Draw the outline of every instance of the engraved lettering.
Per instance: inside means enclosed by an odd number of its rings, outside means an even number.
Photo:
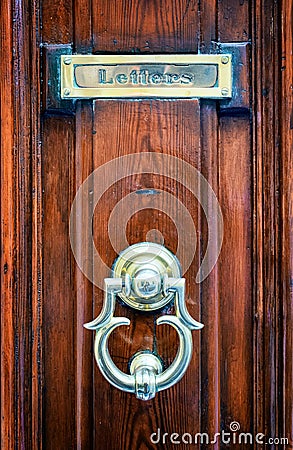
[[[191,74],[183,73],[181,76],[181,83],[184,84],[190,84],[193,80],[193,75]]]
[[[230,58],[227,64],[220,64],[218,55],[209,55],[197,57],[197,55],[184,56],[178,55],[145,55],[138,57],[131,55],[116,56],[102,55],[92,55],[89,59],[81,55],[72,55],[72,65],[62,64],[63,89],[60,96],[68,98],[90,98],[123,97],[138,98],[156,95],[167,98],[182,97],[193,97],[222,98],[224,90],[228,97],[231,93],[231,65]],[[68,85],[70,90],[70,95],[64,92]],[[220,63],[224,57],[221,55]]]
[[[136,72],[136,70],[132,70],[130,74],[131,83],[134,84],[138,84],[137,70]]]
[[[165,78],[165,82],[168,84],[172,84],[172,74],[168,73],[165,73],[164,76]]]
[[[143,69],[139,71],[139,82],[144,85],[147,85],[147,79],[148,71]]]
[[[128,82],[128,78],[127,75],[126,75],[122,73],[120,75],[119,73],[116,77],[116,81],[120,84],[126,84]]]
[[[171,83],[175,83],[179,82],[180,78],[178,74],[171,74]]]
[[[172,73],[165,73],[164,75],[167,83],[170,84],[174,84],[179,82],[180,80],[180,76],[178,74]]]
[[[142,70],[133,69],[129,74],[123,73],[118,74],[113,78],[109,76],[109,79],[107,76],[107,70],[103,69],[98,69],[98,79],[99,83],[104,85],[109,84],[113,84],[115,83],[124,85],[130,83],[134,85],[145,85],[152,84],[156,85],[161,84],[189,84],[193,82],[194,78],[193,74],[189,73],[161,73],[157,72],[153,73],[149,73],[147,69],[140,69]]]
[[[106,75],[107,77],[106,73],[106,70],[104,69],[99,69],[98,76],[100,85],[101,84],[112,84],[114,83],[113,78],[110,78],[107,82]]]
[[[162,82],[163,78],[162,74],[156,73],[149,75],[149,77],[150,83],[155,84],[160,84]]]

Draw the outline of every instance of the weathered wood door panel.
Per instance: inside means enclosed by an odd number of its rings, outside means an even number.
[[[292,42],[287,30],[293,25],[287,15],[293,5],[289,0],[253,2],[239,1],[111,1],[81,0],[73,2],[52,0],[14,2],[6,0],[1,5],[1,35],[14,37],[6,46],[2,43],[4,69],[1,81],[1,165],[2,307],[1,399],[3,448],[84,449],[185,448],[184,432],[193,436],[193,448],[246,448],[246,444],[225,442],[219,438],[212,443],[215,433],[231,432],[231,422],[239,423],[240,432],[290,438],[292,430],[292,301],[290,297],[290,275],[292,268],[292,237],[289,219],[292,207],[289,202],[292,162],[292,129],[289,118],[292,107]],[[78,268],[70,247],[69,218],[72,202],[79,187],[92,171],[126,155],[147,153],[169,155],[173,173],[179,173],[178,157],[200,171],[213,188],[221,207],[224,223],[223,243],[219,259],[209,276],[201,283],[194,282],[208,243],[208,224],[200,203],[184,185],[183,177],[168,178],[168,168],[162,164],[159,175],[147,172],[139,157],[129,163],[129,176],[118,181],[105,191],[94,211],[93,234],[96,247],[106,265],[111,267],[119,251],[125,249],[125,235],[129,245],[147,240],[162,243],[175,253],[182,239],[194,248],[194,260],[184,275],[187,283],[186,301],[190,315],[206,324],[202,331],[193,331],[193,357],[186,374],[179,383],[146,403],[114,388],[103,378],[93,359],[93,334],[82,325],[98,315],[103,301],[103,291],[92,285]],[[74,53],[213,53],[225,43],[242,43],[247,55],[239,67],[241,91],[234,103],[195,99],[79,100],[69,108],[48,103],[48,87],[40,84],[48,80],[48,56],[51,46],[70,45]],[[142,349],[157,350],[167,366],[174,359],[178,346],[177,334],[167,326],[155,326],[158,314],[141,314],[118,304],[114,315],[129,317],[132,325],[116,329],[109,342],[110,352],[116,365],[126,373],[131,355]],[[196,232],[177,225],[183,222],[173,198],[183,204],[191,216]],[[127,220],[115,216],[115,208],[126,198],[131,198],[131,213]],[[195,443],[194,435],[207,432],[209,443]],[[91,265],[91,250],[78,248]],[[111,219],[116,220],[112,236],[107,227]],[[95,267],[101,278],[108,276],[102,267]],[[181,255],[183,261],[190,249],[186,244]],[[284,448],[278,444],[270,444],[272,448]],[[76,233],[85,232],[81,224]],[[264,447],[254,441],[254,448]]]

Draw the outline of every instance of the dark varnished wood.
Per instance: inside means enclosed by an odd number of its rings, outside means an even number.
[[[116,157],[135,152],[156,151],[180,157],[198,168],[200,138],[198,101],[161,102],[156,100],[140,102],[95,102],[94,167],[98,167]],[[142,439],[149,442],[150,434],[160,428],[166,433],[175,428],[182,433],[186,430],[199,429],[199,335],[194,332],[194,355],[188,372],[184,378],[176,387],[158,394],[156,399],[145,406],[133,397],[114,389],[107,384],[99,372],[95,369],[95,422],[96,442],[100,442],[106,431],[107,437],[105,448],[117,448],[117,438],[120,443],[120,448],[137,448]],[[109,213],[118,201],[130,192],[145,189],[165,189],[171,193],[176,192],[176,197],[186,204],[196,223],[198,214],[198,206],[194,199],[176,180],[166,179],[156,176],[145,174],[123,180],[110,190],[108,194],[96,209],[96,220],[94,230],[96,247],[110,268],[116,256],[109,241],[107,227]],[[127,370],[127,362],[136,350],[152,349],[153,318],[149,318],[147,323],[141,315],[127,312],[133,323],[130,329],[116,332],[121,335],[120,341],[116,336],[112,341],[111,351],[117,364],[122,358],[125,362],[123,368]],[[131,222],[127,235],[129,244],[144,241],[148,230],[155,228],[161,230],[167,247],[176,253],[177,239],[175,226],[166,216],[142,211]],[[187,304],[194,317],[199,317],[199,295],[198,286],[193,282],[198,266],[195,262],[186,275],[187,283]],[[162,349],[165,361],[174,355],[174,348],[177,341],[176,336],[165,327],[164,331],[158,327],[157,334],[158,350]],[[171,404],[188,404],[189,414],[187,415],[184,407],[177,407],[175,420]],[[119,432],[119,437],[111,431],[116,427],[121,430],[132,429],[131,434]],[[161,210],[176,214],[176,210],[172,210],[171,205],[162,204]],[[100,292],[95,299],[101,304],[102,296]],[[121,403],[126,404],[126,411],[120,408]],[[114,415],[109,414],[109,409],[116,411]],[[120,127],[124,120],[128,127]],[[133,171],[135,167],[129,166],[129,172]],[[119,223],[117,223],[117,233],[119,236]],[[125,315],[125,309],[119,315]],[[110,401],[104,401],[109,395]],[[99,395],[103,390],[103,398]]]
[[[202,317],[201,319],[204,324],[208,324],[204,330],[205,336],[201,341],[201,428],[212,434],[216,430],[220,429],[220,373],[219,354],[220,348],[219,325],[219,295],[218,272],[218,265],[216,265],[208,278],[201,285]],[[208,181],[218,196],[218,149],[218,126],[218,116],[214,102],[207,101],[202,102],[200,114],[201,138],[201,171]],[[201,3],[201,19],[200,23],[201,29],[200,45],[203,52],[209,52],[212,42],[217,40],[216,16],[217,12],[217,3],[213,0]],[[201,222],[202,246],[201,253],[204,253],[204,242],[207,237],[207,224],[203,213],[202,212]],[[212,447],[219,449],[221,444],[215,443]],[[212,16],[215,20],[210,20]]]
[[[42,42],[45,44],[70,44],[73,40],[74,34],[73,21],[74,17],[72,3],[70,0],[42,0],[41,4],[42,10]],[[75,2],[80,6],[82,2]]]
[[[84,333],[83,324],[92,320],[93,310],[94,292],[92,284],[86,279],[79,269],[77,269],[75,282],[76,284],[75,329],[76,343],[76,348],[79,349],[76,353],[76,372],[75,376],[76,388],[76,413],[75,417],[76,443],[77,448],[81,448],[92,449],[94,445],[92,424],[94,415],[93,390],[93,368],[94,360],[92,352],[92,338],[91,333]],[[93,170],[93,156],[92,152],[93,140],[93,110],[91,101],[81,101],[76,106],[76,127],[75,131],[76,135],[75,150],[75,189],[77,190],[80,185],[84,180]],[[81,53],[90,53],[92,48],[92,20],[91,7],[92,5],[90,0],[78,0],[74,2],[75,31],[74,42],[74,51]],[[91,253],[87,251],[86,257],[89,265],[92,265]],[[81,229],[77,232],[81,233],[85,231]],[[78,251],[84,252],[85,248]],[[88,214],[92,213],[89,209]]]
[[[76,412],[75,416],[76,440],[77,447],[91,449],[93,444],[91,424],[93,420],[93,386],[92,381],[93,365],[94,361],[91,353],[92,345],[92,338],[91,333],[84,333],[83,324],[91,320],[93,312],[93,286],[84,276],[78,268],[75,274],[76,301],[74,306],[75,312],[75,317],[74,315],[76,347],[79,350],[75,352],[76,364],[75,382],[76,384]],[[78,149],[75,154],[75,189],[78,189],[81,183],[91,172],[93,168],[92,153],[92,107],[91,102],[78,102],[76,109],[76,149]],[[85,249],[79,249],[87,258],[89,266],[92,264],[91,255],[90,251],[85,254]],[[78,229],[78,234],[85,231],[82,229]]]
[[[75,417],[76,413],[75,402],[76,395],[75,360],[75,350],[73,346],[75,339],[75,306],[76,298],[75,275],[75,267],[70,249],[68,217],[75,190],[74,156],[74,129],[73,118],[56,117],[46,117],[43,124],[43,164],[46,169],[43,173],[43,209],[49,213],[44,215],[43,224],[43,272],[44,276],[43,289],[43,325],[44,359],[43,363],[44,381],[43,405],[44,409],[43,444],[48,448],[70,448],[75,439]],[[59,143],[57,151],[52,150],[56,147],[57,140]]]
[[[36,244],[32,215],[36,206],[33,189],[37,175],[37,171],[32,174],[32,168],[35,164],[38,151],[39,133],[38,127],[40,114],[39,101],[39,26],[38,22],[39,12],[39,5],[37,1],[27,2],[17,2],[3,1],[0,7],[0,21],[1,73],[0,77],[1,157],[1,377],[1,447],[9,449],[20,448],[31,448],[37,434],[38,424],[38,416],[36,409],[31,413],[36,404],[32,398],[32,391],[38,395],[40,391],[40,367],[39,352],[33,353],[40,346],[39,321],[31,297],[36,298],[37,281],[35,259],[32,261],[33,244]],[[35,320],[32,325],[32,316]]]
[[[255,302],[255,396],[255,428],[264,430],[267,435],[273,436],[284,435],[290,437],[290,426],[285,432],[283,425],[285,419],[284,408],[287,404],[287,397],[290,391],[283,392],[284,381],[283,364],[282,335],[287,325],[282,316],[283,305],[280,288],[281,278],[285,276],[281,269],[281,250],[280,246],[281,230],[280,201],[279,192],[282,181],[281,174],[280,126],[283,119],[279,116],[280,106],[279,100],[281,96],[279,76],[283,63],[280,57],[280,12],[279,5],[268,2],[264,2],[255,6],[253,26],[254,38],[257,44],[255,50],[254,69],[253,73],[255,78],[256,88],[254,92],[254,103],[256,111],[254,138],[256,164],[254,165],[255,199],[255,213],[256,217],[254,242],[256,255],[254,262],[256,295]],[[285,156],[290,153],[289,146],[281,146]],[[292,305],[289,295],[284,302],[285,308],[288,303]]]
[[[220,429],[220,361],[219,357],[220,347],[220,320],[219,275],[219,265],[217,264],[207,279],[203,281],[201,288],[202,308],[202,322],[206,324],[201,342],[201,427],[208,433],[214,433],[214,430]],[[209,101],[204,101],[201,107],[201,171],[211,185],[215,193],[218,195],[218,151],[214,151],[218,146],[218,138],[219,128],[217,112],[213,103]],[[208,231],[206,220],[202,213],[201,227],[202,241],[202,254],[204,251]],[[220,448],[219,443],[215,443],[213,448]]]
[[[252,242],[252,197],[253,199],[251,172],[252,155],[249,118],[247,112],[243,110],[236,115],[231,111],[221,109],[219,120],[218,167],[218,196],[222,209],[225,224],[223,245],[218,264],[219,301],[220,377],[220,397],[221,423],[228,431],[231,422],[238,421],[242,432],[252,432],[253,416],[253,344],[252,340],[253,326],[253,303],[252,290],[253,282],[251,278]],[[223,0],[218,5],[218,37],[220,41],[241,42],[250,39],[251,18],[249,14],[249,5],[247,1],[231,2]],[[240,76],[239,83],[243,85],[243,104],[249,109],[249,65],[244,66],[238,68]],[[244,55],[249,52],[247,44],[243,49]]]
[[[15,225],[15,217],[10,205],[14,205],[15,187],[13,172],[14,164],[13,147],[14,143],[13,126],[14,113],[13,96],[13,92],[7,88],[7,82],[12,85],[13,81],[11,69],[10,55],[12,51],[12,41],[7,48],[3,40],[1,43],[1,53],[3,53],[3,70],[1,73],[1,94],[6,93],[6,103],[7,111],[4,111],[4,105],[1,101],[1,119],[6,113],[6,120],[1,122],[1,146],[5,146],[6,152],[5,160],[1,150],[1,186],[2,198],[6,197],[6,208],[1,200],[1,323],[1,436],[6,436],[7,441],[6,448],[11,450],[14,446],[15,440],[14,425],[17,413],[15,406],[16,381],[15,364],[14,332],[13,328],[15,309],[13,300],[15,297],[15,265],[14,251],[16,244],[16,238],[14,229]],[[10,8],[9,1],[2,3],[1,26],[1,34],[6,35],[10,32],[11,13]],[[9,323],[9,328],[5,325]]]
[[[144,52],[165,53],[182,53],[187,52],[196,53],[198,41],[198,2],[194,0],[181,0],[177,2],[171,2],[164,0],[143,2],[136,0],[130,2],[126,0],[121,0],[113,2],[105,2],[93,1],[93,49],[97,52],[115,52],[138,53]]]
[[[251,12],[249,7],[250,5],[248,0],[219,0],[218,3],[217,13],[218,33],[217,39],[221,42],[244,42],[249,39],[250,31]]]
[[[1,444],[2,449],[130,449],[171,448],[171,444],[151,444],[150,434],[158,429],[168,433],[228,431],[231,420],[238,420],[242,431],[264,432],[269,436],[290,436],[292,421],[292,116],[292,0],[251,2],[226,0],[199,2],[150,1],[142,2],[78,0],[74,2],[46,0],[39,2],[4,0],[0,5],[1,87]],[[68,230],[70,207],[76,190],[92,170],[115,157],[138,151],[166,152],[181,157],[202,171],[216,192],[223,211],[225,232],[221,256],[211,275],[199,286],[193,281],[207,242],[207,228],[204,215],[190,193],[181,184],[163,177],[146,175],[129,177],[117,183],[105,193],[94,215],[94,242],[110,267],[116,255],[107,235],[107,220],[115,204],[128,193],[148,187],[165,189],[178,197],[189,209],[196,225],[199,239],[195,261],[187,273],[187,305],[193,316],[206,324],[202,332],[193,332],[194,352],[188,372],[178,385],[167,391],[159,393],[154,401],[144,403],[111,387],[101,375],[93,359],[93,334],[81,326],[100,311],[103,293],[91,285],[77,267],[70,248]],[[88,101],[78,102],[74,114],[58,110],[40,115],[40,79],[46,80],[46,61],[41,64],[39,44],[70,44],[75,52],[162,53],[203,52],[216,51],[213,42],[242,42],[247,51],[242,72],[245,108],[239,103],[235,109],[222,108],[214,101],[179,100],[173,101]],[[154,327],[157,314],[142,316],[118,304],[116,314],[131,318],[131,326],[118,328],[110,339],[109,347],[116,365],[127,372],[129,358],[138,350],[156,348],[167,364],[174,358],[178,343],[176,333],[166,326]],[[130,244],[144,240],[149,229],[158,228],[164,236],[166,245],[175,252],[178,236],[173,223],[165,213],[148,210],[137,212],[128,222],[126,233]],[[160,236],[153,233],[149,239],[159,240]],[[246,43],[252,41],[251,53]]]
[[[221,397],[221,416],[225,423],[227,430],[232,420],[239,422],[242,430],[251,430],[253,369],[252,322],[251,269],[252,222],[251,215],[251,154],[249,150],[249,136],[250,126],[247,118],[223,117],[220,122],[219,145],[219,199],[224,217],[225,228],[223,246],[219,260],[218,274],[219,280],[220,337]]]
[[[292,86],[293,70],[293,58],[292,51],[293,43],[292,30],[293,26],[292,13],[292,2],[285,1],[281,12],[282,26],[282,62],[281,66],[282,76],[282,88],[281,95],[283,100],[282,103],[281,137],[280,186],[281,202],[280,206],[281,230],[281,249],[280,294],[281,298],[280,313],[283,319],[282,333],[280,337],[281,368],[281,396],[283,400],[280,413],[281,417],[279,431],[283,434],[289,433],[293,422],[293,366],[292,362],[293,346],[293,294],[292,290],[293,254],[293,236],[292,232],[293,226],[293,201],[292,197],[293,193],[292,179],[293,167],[293,122],[292,118],[293,100]],[[291,447],[293,444],[293,433],[291,430]]]
[[[42,172],[41,125],[41,95],[40,88],[41,68],[39,63],[40,59],[40,44],[41,40],[40,27],[40,6],[38,2],[30,2],[31,7],[29,22],[32,28],[31,35],[30,56],[31,54],[31,75],[32,79],[31,88],[31,98],[32,118],[30,127],[31,139],[32,162],[31,166],[32,188],[32,251],[31,258],[32,262],[31,301],[31,334],[33,338],[31,348],[32,353],[31,366],[31,374],[28,375],[31,380],[31,410],[30,415],[32,422],[32,427],[29,447],[42,449],[43,435],[43,412],[42,408],[43,376],[43,352],[42,329],[42,282],[43,278],[42,267]]]

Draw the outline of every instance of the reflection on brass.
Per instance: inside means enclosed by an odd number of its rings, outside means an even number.
[[[185,279],[181,277],[181,267],[177,257],[165,247],[151,242],[142,242],[133,245],[121,252],[114,264],[112,273],[113,278],[104,278],[105,288],[104,303],[100,314],[92,321],[84,325],[87,329],[95,331],[95,356],[97,364],[105,378],[115,387],[126,392],[135,393],[138,399],[147,400],[154,398],[157,392],[170,388],[180,380],[186,371],[191,360],[193,344],[191,330],[200,330],[204,325],[196,321],[188,312],[185,301]],[[175,315],[165,314],[156,319],[156,325],[170,325],[177,331],[179,339],[179,345],[176,357],[170,365],[164,370],[160,357],[153,352],[146,350],[135,353],[130,361],[130,374],[121,371],[112,360],[108,348],[108,340],[113,331],[118,327],[124,325],[130,325],[130,320],[125,317],[114,316],[117,295],[128,305],[140,311],[154,311],[173,302]]]
[[[218,99],[231,97],[232,82],[231,77],[231,55],[219,55],[91,55],[67,55],[61,56],[61,98],[115,98],[119,97],[132,98],[198,98],[202,97]]]

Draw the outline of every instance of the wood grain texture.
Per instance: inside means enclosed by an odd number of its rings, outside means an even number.
[[[75,379],[76,389],[76,415],[75,419],[76,439],[76,448],[92,449],[94,444],[93,437],[93,367],[94,361],[92,349],[92,337],[82,325],[92,320],[94,292],[92,285],[77,267],[76,273],[75,286],[76,291],[75,326],[76,369]],[[89,101],[81,101],[76,104],[75,127],[75,192],[84,180],[93,170],[93,103]],[[74,51],[81,53],[90,53],[92,49],[92,21],[91,0],[76,0],[73,5],[74,21]],[[92,252],[80,247],[79,251],[88,262],[89,267],[92,267]],[[78,233],[85,233],[79,221]],[[93,214],[89,207],[84,214]]]
[[[253,65],[254,81],[257,89],[253,92],[255,112],[254,147],[255,161],[255,215],[256,219],[254,237],[255,257],[254,261],[255,279],[255,375],[255,429],[262,429],[267,436],[281,436],[284,431],[283,426],[285,418],[282,411],[284,406],[285,399],[282,393],[284,382],[282,369],[283,351],[282,337],[283,332],[282,305],[280,286],[280,245],[281,241],[280,216],[280,199],[279,195],[280,185],[280,118],[279,114],[281,101],[280,83],[281,61],[279,56],[280,34],[280,9],[277,3],[264,1],[260,4],[256,1],[253,25],[253,38],[256,43]]]
[[[199,162],[199,142],[200,134],[198,101],[145,101],[141,102],[117,101],[95,103],[94,167],[98,167],[114,158],[131,153],[151,151],[177,156],[197,167]],[[128,395],[111,387],[95,369],[95,446],[107,435],[107,440],[104,444],[104,449],[121,448],[153,448],[149,436],[159,428],[164,432],[171,433],[174,429],[182,433],[186,430],[198,430],[200,414],[199,407],[199,333],[193,332],[194,350],[192,361],[185,377],[173,388],[158,394],[154,401],[142,403],[132,395]],[[107,265],[111,267],[116,255],[109,241],[107,226],[108,218],[113,206],[130,193],[144,189],[164,189],[173,194],[186,205],[198,227],[198,205],[194,198],[180,183],[180,179],[174,180],[145,173],[138,163],[137,167],[130,165],[129,170],[130,175],[135,169],[142,170],[142,174],[131,176],[112,186],[96,208],[94,230],[96,246]],[[132,327],[118,329],[110,345],[110,351],[115,362],[124,361],[121,367],[126,371],[129,358],[138,350],[153,349],[154,316],[147,319],[141,314],[125,309],[119,309],[120,315],[131,317]],[[175,226],[165,215],[176,216],[176,208],[171,204],[165,203],[160,206],[161,213],[142,211],[133,217],[129,225],[127,235],[129,244],[146,241],[146,232],[154,228],[160,230],[164,237],[165,245],[175,253],[178,240]],[[198,265],[195,261],[186,274],[187,284],[187,304],[192,315],[199,318],[199,288],[194,282]],[[166,326],[164,330],[159,328],[155,333],[158,348],[167,363],[176,353],[177,338]],[[116,242],[123,233],[118,220],[116,228]],[[101,305],[102,294],[97,292],[96,299],[97,305]],[[144,202],[142,198],[138,200],[137,209]],[[168,168],[163,166],[160,171],[164,173]],[[191,236],[191,245],[195,237]],[[172,409],[176,407],[176,415]],[[164,444],[158,444],[159,449]],[[95,315],[99,312],[97,308]]]
[[[211,435],[221,429],[220,388],[220,327],[219,271],[219,267],[217,263],[210,275],[201,283],[201,298],[202,320],[206,327],[202,330],[201,349],[201,430]],[[218,164],[219,130],[218,115],[215,103],[209,100],[201,101],[200,116],[201,140],[201,172],[209,182],[218,197]],[[209,52],[213,41],[217,40],[217,29],[216,25],[217,5],[214,0],[200,3],[201,19],[201,35],[200,44],[203,52]],[[201,257],[204,253],[205,245],[207,240],[208,232],[205,215],[202,213],[200,224],[201,242]],[[220,441],[206,447],[216,450],[220,448]],[[211,209],[211,201],[209,200],[209,209]]]
[[[1,211],[1,436],[6,436],[5,449],[13,449],[15,444],[15,424],[17,412],[15,401],[16,389],[15,352],[14,319],[15,309],[14,305],[15,291],[15,272],[16,268],[15,255],[16,240],[15,231],[15,215],[12,206],[17,201],[15,189],[14,167],[15,159],[13,150],[14,146],[14,109],[13,82],[11,62],[12,44],[11,39],[7,48],[5,43],[2,39],[0,43],[3,56],[3,69],[0,74],[1,98]],[[0,25],[1,29],[1,35],[6,36],[10,35],[11,12],[9,0],[1,3]]]
[[[91,53],[92,51],[92,0],[76,0],[73,5],[74,21],[74,50],[79,53]]]
[[[77,267],[75,278],[75,292],[76,290],[74,327],[76,352],[76,372],[75,376],[76,392],[76,413],[75,417],[76,439],[76,444],[77,448],[85,448],[91,450],[93,443],[92,437],[93,433],[92,425],[93,423],[93,390],[92,377],[93,371],[92,338],[91,334],[84,329],[83,324],[92,320],[93,306],[93,286]],[[78,102],[76,109],[75,168],[75,189],[76,191],[85,179],[93,170],[92,145],[92,123],[93,119],[92,106],[91,101],[87,102]],[[78,250],[88,262],[90,269],[92,266],[92,253],[83,248],[79,248]],[[76,232],[81,233],[85,232],[79,220]],[[83,214],[92,214],[90,209]]]
[[[251,14],[250,11],[250,4],[248,0],[218,0],[218,38],[219,42],[244,42],[249,39]]]
[[[219,125],[218,182],[219,201],[221,205],[224,218],[224,235],[223,246],[218,264],[219,288],[219,301],[220,319],[219,323],[220,337],[220,389],[221,427],[230,431],[230,422],[237,421],[240,425],[240,430],[244,432],[252,432],[253,416],[253,343],[252,337],[253,327],[253,299],[252,295],[253,281],[251,277],[252,269],[251,263],[253,259],[252,246],[252,179],[251,175],[252,155],[249,117],[240,110],[236,116],[232,111],[227,110],[224,117],[221,112]],[[250,36],[251,20],[249,13],[249,4],[245,1],[236,2],[220,1],[218,5],[218,38],[220,42],[225,41],[236,42],[248,40]],[[247,63],[244,79],[248,81],[249,66]]]
[[[281,169],[280,173],[281,181],[280,185],[281,201],[281,269],[280,273],[281,279],[281,302],[282,300],[281,313],[284,321],[283,328],[283,341],[280,351],[282,351],[282,366],[283,380],[281,379],[281,390],[283,398],[282,413],[283,422],[280,423],[280,431],[285,436],[289,437],[291,449],[293,446],[293,341],[293,293],[292,289],[293,271],[293,178],[293,102],[292,82],[293,76],[293,19],[292,15],[293,7],[291,0],[283,1],[281,21],[282,43],[282,63],[281,67],[282,75],[282,89],[281,96],[282,100],[281,143],[281,158],[280,165]]]
[[[31,189],[32,193],[32,235],[31,239],[32,245],[32,252],[31,257],[32,263],[31,298],[32,296],[31,317],[31,334],[32,338],[31,349],[32,354],[31,363],[31,414],[32,425],[30,446],[42,450],[43,416],[42,406],[43,378],[43,367],[42,363],[43,359],[42,325],[42,178],[41,133],[41,70],[40,63],[41,59],[40,50],[41,36],[40,31],[40,5],[38,1],[30,2],[31,8],[29,22],[32,29],[31,36],[30,50],[31,72],[31,120],[30,129],[32,158],[31,169],[32,185]]]
[[[234,118],[226,117],[221,119],[219,134],[219,200],[222,210],[225,224],[223,245],[218,265],[220,307],[220,342],[221,350],[220,354],[221,386],[221,414],[222,426],[229,430],[229,424],[233,421],[239,422],[243,431],[247,432],[251,431],[253,412],[252,406],[253,368],[252,320],[252,300],[251,291],[252,287],[251,272],[252,225],[251,204],[251,155],[249,143],[250,126],[247,118]]]
[[[208,0],[204,1],[199,1],[200,27],[200,35],[199,44],[201,53],[209,53],[209,51],[213,49],[214,44],[212,44],[218,40],[217,32],[218,34],[217,25],[217,2],[214,0]]]
[[[292,268],[293,264],[292,217],[292,0],[265,0],[250,2],[243,0],[172,1],[166,0],[136,1],[56,0],[2,0],[0,7],[0,46],[2,55],[0,76],[1,164],[1,449],[144,449],[173,448],[169,434],[227,431],[232,420],[239,421],[242,431],[289,437],[292,445],[293,398],[292,373]],[[222,252],[217,266],[200,287],[194,281],[207,241],[207,224],[198,204],[180,181],[157,175],[132,175],[118,182],[106,191],[95,211],[93,224],[95,243],[109,267],[125,244],[118,222],[113,236],[119,248],[113,248],[108,236],[107,224],[116,204],[129,194],[145,188],[166,190],[188,207],[197,229],[198,246],[194,262],[186,274],[187,288],[186,301],[191,314],[206,323],[202,332],[193,332],[193,358],[185,377],[172,389],[159,393],[154,401],[144,403],[111,387],[99,372],[93,358],[93,334],[81,326],[100,312],[103,292],[91,285],[77,267],[69,245],[68,220],[74,193],[91,170],[118,156],[145,151],[170,154],[183,158],[201,171],[215,190],[223,211],[225,232]],[[245,93],[246,110],[224,110],[215,101],[179,100],[108,100],[77,102],[75,114],[56,111],[40,116],[40,83],[48,69],[40,61],[40,44],[72,44],[74,51],[82,53],[190,53],[215,51],[212,41],[245,43],[250,40],[252,44],[251,65],[245,67],[245,82],[250,81],[251,96]],[[155,327],[156,314],[142,316],[118,303],[115,314],[131,318],[131,326],[118,328],[110,338],[109,349],[117,366],[126,372],[131,355],[142,349],[157,350],[167,365],[174,359],[178,345],[177,334],[168,326]],[[155,196],[137,195],[134,206],[149,207],[133,214],[128,221],[125,233],[130,244],[147,239],[162,242],[175,253],[180,236],[166,210],[178,220],[178,209],[168,201],[152,200]],[[167,434],[166,444],[153,444],[149,436],[158,429]],[[79,248],[91,265],[91,253]],[[203,448],[222,448],[219,442]],[[272,443],[271,449],[286,448]]]
[[[203,281],[201,288],[202,322],[206,325],[202,332],[201,347],[201,429],[212,435],[221,428],[220,393],[220,325],[221,317],[219,291],[219,264],[216,264],[208,278]],[[215,106],[212,102],[206,101],[201,106],[201,172],[206,178],[212,187],[217,196],[219,192],[218,179],[219,158],[218,153],[219,126],[217,112]],[[203,256],[205,250],[208,233],[207,225],[205,216],[202,213],[201,226],[201,253]],[[212,205],[211,199],[208,206],[213,217],[216,215],[211,211]],[[219,448],[219,442],[210,447]],[[216,250],[216,243],[214,244]]]
[[[43,335],[44,348],[43,375],[44,388],[43,397],[43,423],[42,444],[44,448],[72,448],[77,440],[76,420],[80,427],[79,419],[80,396],[76,396],[78,389],[76,382],[76,376],[78,372],[78,362],[74,345],[76,337],[80,341],[75,332],[75,321],[80,310],[75,308],[78,295],[75,287],[81,287],[73,263],[69,241],[68,222],[71,204],[76,189],[75,182],[76,173],[74,143],[75,124],[72,117],[64,116],[55,117],[50,115],[43,118],[42,167],[48,169],[42,171],[43,207],[43,267],[44,271],[42,320],[44,324]],[[73,21],[74,13],[72,1],[56,1],[42,1],[42,44],[72,44],[74,33]],[[82,433],[81,427],[78,433]]]
[[[137,1],[118,0],[114,2],[105,2],[93,1],[93,46],[94,52],[108,52],[141,53],[178,53],[187,52],[196,53],[198,42],[198,2],[194,0],[183,0],[172,2],[165,0]]]
[[[262,286],[264,281],[263,260],[264,257],[263,246],[263,168],[262,133],[259,127],[259,122],[254,114],[253,145],[253,172],[254,194],[254,234],[253,245],[255,258],[253,262],[254,288],[254,317],[255,321],[254,326],[254,378],[255,382],[254,389],[254,430],[264,429],[264,418],[263,414],[264,402],[264,376],[263,372],[264,366],[264,357],[263,353],[264,343],[264,337],[263,333],[264,325],[264,312],[263,303],[264,299]],[[257,30],[261,21],[261,12],[255,3],[254,14],[252,18],[252,33],[253,40],[259,43],[253,54],[254,58],[253,62],[255,65],[252,72],[252,82],[258,85],[258,93],[254,90],[252,94],[256,109],[260,115],[259,119],[262,120],[262,97],[258,94],[261,91],[259,71],[262,66],[262,38],[258,36]],[[263,27],[259,28],[263,33]]]
[[[42,0],[41,4],[42,10],[42,40],[43,44],[70,44],[73,40],[74,33],[73,28],[73,4],[71,0]]]
[[[29,275],[31,268],[31,240],[26,237],[31,234],[31,172],[30,168],[31,162],[31,137],[30,133],[31,117],[31,102],[30,83],[24,78],[20,78],[15,86],[14,97],[14,146],[18,149],[14,156],[14,168],[15,192],[18,198],[14,208],[14,221],[16,242],[14,255],[16,264],[15,279],[15,285],[17,300],[15,307],[15,313],[14,324],[16,333],[14,339],[17,392],[19,407],[17,411],[16,426],[16,446],[29,446],[30,434],[25,431],[31,428],[31,418],[28,412],[31,408],[30,383],[31,362],[30,333],[31,283]],[[18,73],[29,73],[31,68],[30,59],[30,48],[29,44],[23,46],[24,39],[30,32],[29,17],[25,10],[30,4],[22,2],[18,9],[20,27],[14,26],[13,46],[18,49],[18,56],[16,65]],[[21,109],[22,98],[26,98],[26,104]]]
[[[44,272],[43,293],[43,331],[44,353],[43,367],[44,373],[44,388],[43,405],[44,409],[43,444],[47,449],[66,448],[73,448],[76,434],[75,422],[76,410],[76,391],[75,374],[76,352],[74,347],[75,337],[75,305],[76,299],[75,276],[75,266],[69,243],[69,215],[75,189],[74,121],[72,117],[46,117],[43,124],[43,164],[46,169],[43,173],[42,185],[43,189],[43,268]]]
[[[32,385],[36,386],[31,378],[37,363],[32,353],[32,333],[38,326],[36,321],[32,331],[31,325],[32,303],[32,284],[31,273],[33,269],[31,257],[32,249],[32,196],[31,183],[33,154],[36,149],[37,134],[34,127],[39,115],[39,85],[37,81],[36,68],[38,64],[38,31],[37,16],[38,2],[1,2],[0,20],[1,36],[1,52],[3,56],[1,68],[1,168],[1,438],[1,448],[28,448],[32,445],[35,415],[31,414],[32,408]],[[34,55],[33,62],[30,55]],[[39,337],[35,336],[36,343]]]

